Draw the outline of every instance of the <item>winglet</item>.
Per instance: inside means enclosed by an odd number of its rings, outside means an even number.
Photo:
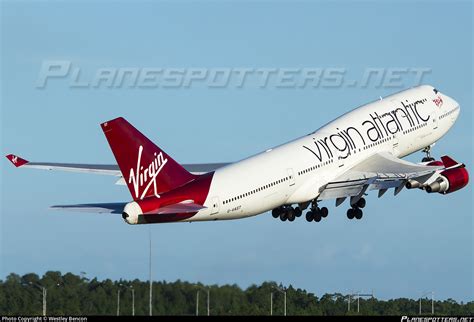
[[[5,157],[16,167],[20,167],[28,163],[30,162],[17,156],[12,154],[10,154]]]
[[[448,156],[442,156],[441,159],[445,167],[448,168],[458,165],[459,163]]]

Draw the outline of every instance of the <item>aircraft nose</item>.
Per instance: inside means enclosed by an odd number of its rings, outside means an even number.
[[[459,116],[460,112],[460,104],[454,99],[452,97],[446,96],[447,100],[447,109],[449,110],[453,110],[451,117],[451,119],[454,121],[452,122],[456,121]]]

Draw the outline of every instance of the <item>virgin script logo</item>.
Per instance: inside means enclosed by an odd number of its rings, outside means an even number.
[[[443,101],[441,97],[439,95],[437,98],[433,99],[433,102],[437,105],[435,106],[439,107],[443,105]]]
[[[149,189],[153,186],[154,192],[155,197],[160,198],[157,188],[157,177],[168,161],[168,159],[164,157],[161,151],[158,155],[155,151],[153,160],[151,160],[150,164],[147,166],[142,165],[141,163],[143,151],[143,146],[139,146],[136,169],[130,169],[130,173],[128,183],[133,185],[136,200],[137,199],[142,199],[146,196]]]

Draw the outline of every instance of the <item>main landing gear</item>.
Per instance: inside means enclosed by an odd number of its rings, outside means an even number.
[[[306,220],[309,222],[313,221],[318,222],[320,222],[322,218],[326,218],[328,215],[328,208],[325,207],[319,208],[317,204],[317,201],[313,201],[311,204],[311,208],[306,214]]]
[[[355,218],[359,220],[362,219],[363,215],[363,211],[361,209],[365,207],[366,203],[366,201],[364,198],[360,198],[357,203],[351,206],[352,207],[347,210],[347,218],[349,219],[353,219]]]
[[[288,221],[293,222],[296,218],[302,216],[302,211],[300,207],[294,208],[290,206],[281,206],[283,207],[276,208],[272,210],[272,216],[275,218],[280,218],[281,221]],[[327,207],[319,208],[316,201],[312,201],[310,210],[306,214],[306,220],[309,222],[320,222],[322,218],[326,218],[329,212]]]
[[[282,221],[286,221],[293,222],[296,218],[302,216],[302,211],[300,207],[293,208],[292,206],[282,206],[272,210],[272,215],[274,218],[278,218]],[[308,222],[320,222],[322,219],[327,217],[329,212],[327,207],[323,207],[319,208],[316,199],[311,202],[310,210],[306,213],[305,217]],[[347,218],[352,220],[354,218],[358,220],[362,219],[363,215],[362,209],[366,206],[366,202],[365,198],[361,198],[347,210]],[[307,207],[307,204],[303,205],[303,209]]]
[[[276,208],[272,210],[272,216],[275,218],[280,218],[281,221],[288,221],[292,222],[297,218],[295,217],[299,217],[303,214],[302,213],[301,209],[298,207],[294,208],[290,206],[284,206],[282,207]]]
[[[422,162],[428,162],[435,161],[435,160],[431,155],[431,145],[426,147],[421,151],[427,155],[424,158],[423,156]]]

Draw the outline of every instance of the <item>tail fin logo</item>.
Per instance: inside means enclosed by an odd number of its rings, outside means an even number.
[[[141,144],[138,151],[137,164],[136,169],[130,169],[130,173],[128,183],[133,185],[135,195],[135,199],[143,199],[146,195],[149,190],[153,185],[154,193],[155,197],[160,198],[157,188],[157,177],[168,161],[164,156],[162,152],[158,153],[154,152],[154,157],[148,166],[145,166],[141,163],[143,151],[143,147]]]

